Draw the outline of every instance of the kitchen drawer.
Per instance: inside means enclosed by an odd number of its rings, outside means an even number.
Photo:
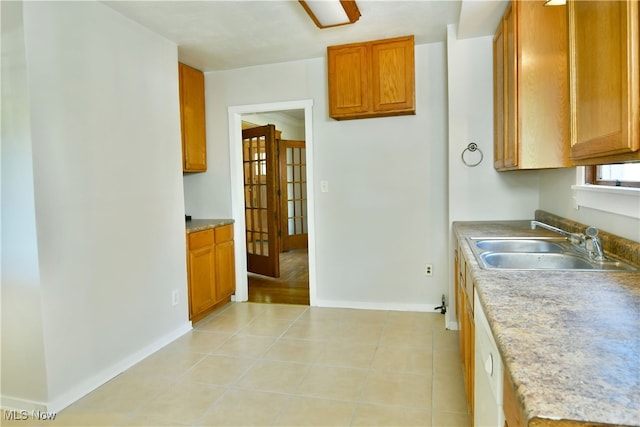
[[[233,224],[217,227],[214,229],[215,233],[215,243],[217,244],[228,241],[233,240],[234,235],[233,232]]]
[[[212,229],[191,233],[189,235],[189,249],[197,249],[205,246],[209,246],[213,244],[214,240],[214,230]]]

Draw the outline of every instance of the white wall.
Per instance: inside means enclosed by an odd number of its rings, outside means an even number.
[[[23,400],[29,400],[41,408],[47,400],[47,389],[44,353],[40,280],[37,247],[32,155],[23,24],[22,17],[22,2],[1,2],[2,98],[1,150],[2,216],[1,235],[2,239],[1,280],[2,347],[1,384],[4,405],[20,405]],[[11,402],[6,401],[7,396],[13,397]]]
[[[310,99],[314,101],[313,115],[315,176],[317,275],[317,300],[320,305],[345,305],[357,307],[432,309],[439,304],[441,295],[447,291],[447,245],[446,142],[446,67],[445,44],[416,45],[416,89],[417,115],[411,116],[343,121],[328,118],[325,58],[206,73],[207,130],[209,167],[206,173],[185,176],[185,209],[196,217],[226,217],[231,216],[227,110],[231,106]],[[426,262],[434,264],[434,277],[425,277],[423,270]],[[330,192],[324,194],[319,191],[319,180],[328,180]]]
[[[48,409],[60,409],[190,328],[187,309],[184,219],[181,162],[176,46],[96,2],[25,2],[24,25],[37,231]],[[172,308],[171,293],[176,288],[180,293],[180,303]],[[17,389],[15,383],[6,388],[3,377],[3,395]],[[9,319],[9,324],[17,326],[19,319]],[[41,396],[33,395],[27,398],[37,401]],[[3,244],[12,245],[3,234]]]
[[[446,273],[447,257],[442,248],[446,246],[446,90],[446,51],[443,43],[416,46],[416,92],[417,112],[415,116],[337,122],[326,118],[326,88],[323,84],[323,102],[318,102],[323,120],[316,120],[316,178],[329,181],[330,192],[317,194],[318,299],[326,301],[374,302],[382,306],[386,303],[431,310],[440,302],[441,295],[446,292]],[[424,277],[424,263],[433,263],[434,277]]]

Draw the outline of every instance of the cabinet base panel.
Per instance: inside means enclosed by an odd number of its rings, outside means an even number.
[[[190,317],[192,324],[195,324],[203,319],[213,312],[220,308],[231,301],[231,295],[215,304],[211,307],[196,315]]]

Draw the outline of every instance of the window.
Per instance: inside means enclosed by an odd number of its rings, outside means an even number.
[[[624,187],[636,187],[640,188],[640,163],[628,163],[624,164],[618,164],[589,166],[585,167],[585,183],[597,185]]]
[[[578,209],[583,207],[633,218],[640,219],[640,163],[629,164],[586,166],[577,168],[577,184],[571,187],[575,194],[575,201]]]

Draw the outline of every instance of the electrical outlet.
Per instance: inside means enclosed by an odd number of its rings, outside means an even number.
[[[432,264],[426,264],[425,269],[425,275],[428,276],[432,276],[433,274],[433,268]]]
[[[174,306],[178,305],[179,301],[179,294],[178,290],[173,290],[172,293],[172,306]]]

